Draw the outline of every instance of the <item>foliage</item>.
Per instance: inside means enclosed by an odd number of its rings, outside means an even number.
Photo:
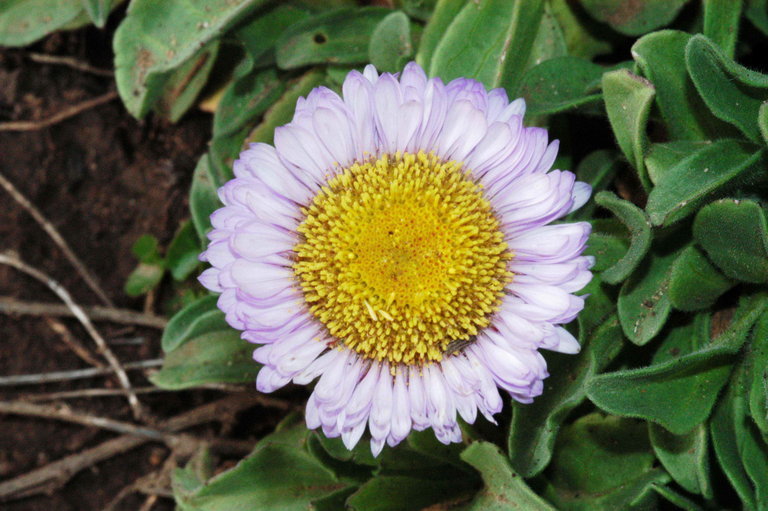
[[[116,81],[125,106],[134,116],[161,115],[175,122],[203,96],[214,96],[213,139],[191,178],[190,217],[162,256],[156,239],[144,237],[133,247],[140,264],[125,284],[127,294],[140,295],[156,287],[167,270],[179,282],[194,274],[212,213],[218,206],[216,189],[231,177],[231,163],[246,142],[270,142],[274,128],[289,121],[297,98],[320,84],[338,90],[344,74],[369,62],[394,73],[412,58],[440,78],[472,77],[526,99],[530,123],[544,125],[563,142],[560,161],[595,189],[594,200],[571,216],[594,224],[588,252],[596,257],[595,277],[585,292],[590,295],[574,329],[584,349],[578,356],[547,355],[550,374],[543,395],[530,405],[513,404],[509,427],[493,428],[484,422],[465,429],[465,445],[440,446],[430,432],[413,433],[405,444],[372,459],[365,441],[351,453],[338,442],[306,430],[301,420],[291,416],[236,466],[214,476],[214,460],[203,451],[174,475],[175,496],[180,510],[281,509],[421,509],[434,505],[468,510],[505,509],[653,509],[662,501],[684,509],[763,508],[768,500],[768,300],[763,287],[768,281],[768,239],[766,149],[768,141],[768,76],[741,64],[754,62],[768,50],[768,4],[763,0],[646,1],[609,0],[394,0],[392,8],[368,6],[369,2],[301,0],[131,0],[114,38]],[[251,347],[228,327],[212,296],[204,296],[177,312],[164,334],[165,365],[152,381],[165,388],[182,388],[202,383],[251,382],[258,367],[250,359]],[[52,31],[93,22],[100,27],[119,2],[58,0],[53,8],[40,0],[8,0],[0,8],[0,45],[25,45]],[[726,483],[733,491],[713,491]]]

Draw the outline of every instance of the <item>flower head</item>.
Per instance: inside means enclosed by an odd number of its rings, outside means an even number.
[[[368,427],[374,454],[403,440],[412,429],[432,428],[440,442],[461,441],[457,416],[473,424],[478,411],[490,421],[503,407],[499,387],[524,404],[541,393],[548,373],[539,348],[569,353],[578,352],[578,343],[560,324],[571,321],[583,306],[583,299],[572,295],[590,281],[592,258],[581,255],[590,231],[589,223],[546,225],[584,204],[592,191],[567,171],[551,170],[558,148],[544,129],[523,127],[524,101],[509,102],[503,89],[488,91],[477,81],[459,78],[445,85],[439,78],[428,79],[420,67],[411,62],[399,77],[367,67],[364,73],[351,72],[344,81],[342,97],[322,86],[298,101],[293,121],[275,130],[275,145],[253,144],[234,164],[235,177],[218,192],[225,206],[212,214],[211,244],[201,257],[212,265],[199,279],[208,289],[222,293],[218,303],[230,325],[243,331],[243,338],[260,345],[253,357],[262,364],[256,388],[269,393],[291,382],[307,384],[319,378],[307,404],[306,423],[353,448]]]

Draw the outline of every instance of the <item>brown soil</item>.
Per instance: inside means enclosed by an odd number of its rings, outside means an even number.
[[[176,126],[154,118],[139,122],[127,113],[118,99],[45,129],[25,132],[0,132],[0,171],[55,225],[118,306],[163,313],[159,306],[125,296],[122,285],[136,263],[129,248],[140,235],[150,233],[166,245],[181,221],[188,216],[187,194],[195,162],[205,150],[210,133],[210,115],[192,111]],[[62,66],[36,63],[28,57],[30,52],[70,56],[101,68],[111,68],[110,35],[91,28],[72,33],[56,34],[28,49],[0,49],[0,122],[45,118],[67,107],[114,89],[113,79]],[[170,452],[160,444],[147,444],[82,472],[53,494],[2,503],[2,510],[76,510],[104,508],[119,491],[143,475],[158,469]],[[95,429],[44,419],[0,415],[0,483],[115,436]],[[89,366],[71,352],[42,317],[0,315],[0,372],[1,376],[85,368]],[[1,189],[0,251],[15,250],[24,261],[61,282],[81,305],[99,305],[98,300],[38,224]],[[159,330],[98,323],[98,328],[108,341],[139,338],[140,343],[113,346],[122,362],[160,357]],[[0,265],[0,296],[53,303],[58,300],[46,287],[11,268]],[[215,398],[218,392],[192,392],[155,394],[142,397],[154,416],[164,418]],[[0,388],[0,400],[11,400],[30,394],[95,387],[117,387],[113,378],[97,378],[75,382]],[[74,409],[130,422],[131,413],[123,397],[105,397],[67,401]],[[93,346],[85,331],[72,319],[61,320],[86,345]],[[146,495],[133,494],[115,509],[140,509]],[[152,510],[173,509],[173,502],[160,497]],[[135,385],[148,385],[142,373],[132,373]]]

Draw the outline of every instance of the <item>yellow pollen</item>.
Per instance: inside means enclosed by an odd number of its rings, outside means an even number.
[[[303,239],[295,246],[294,270],[312,314],[325,325],[331,336],[364,357],[396,364],[422,365],[442,360],[449,344],[458,341],[470,341],[485,327],[500,304],[504,288],[513,275],[506,269],[511,258],[497,219],[479,185],[456,162],[444,162],[433,155],[420,152],[381,156],[378,160],[354,164],[331,179],[302,212],[307,216],[297,229]]]

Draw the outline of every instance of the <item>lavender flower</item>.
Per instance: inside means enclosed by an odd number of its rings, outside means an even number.
[[[503,408],[499,387],[524,404],[541,393],[548,368],[538,348],[576,354],[580,345],[560,324],[570,322],[583,307],[583,299],[573,295],[591,280],[592,257],[581,255],[590,231],[589,223],[546,225],[584,204],[592,191],[568,171],[550,170],[558,149],[557,141],[549,143],[545,129],[523,127],[524,100],[509,102],[502,88],[487,92],[480,82],[461,78],[444,85],[439,78],[428,79],[418,64],[410,63],[399,77],[367,67],[363,73],[350,72],[343,85],[343,97],[322,86],[298,101],[293,121],[275,130],[275,146],[253,143],[234,164],[235,178],[218,191],[224,206],[212,215],[211,244],[201,257],[212,265],[199,278],[208,289],[221,293],[218,303],[230,325],[243,331],[243,338],[260,345],[253,355],[263,366],[255,383],[261,392],[271,392],[291,382],[305,385],[319,378],[306,406],[307,427],[321,428],[328,437],[339,437],[350,450],[369,428],[373,454],[379,454],[385,442],[395,446],[413,430],[432,429],[443,444],[462,440],[456,416],[472,424],[479,412],[490,421]]]

